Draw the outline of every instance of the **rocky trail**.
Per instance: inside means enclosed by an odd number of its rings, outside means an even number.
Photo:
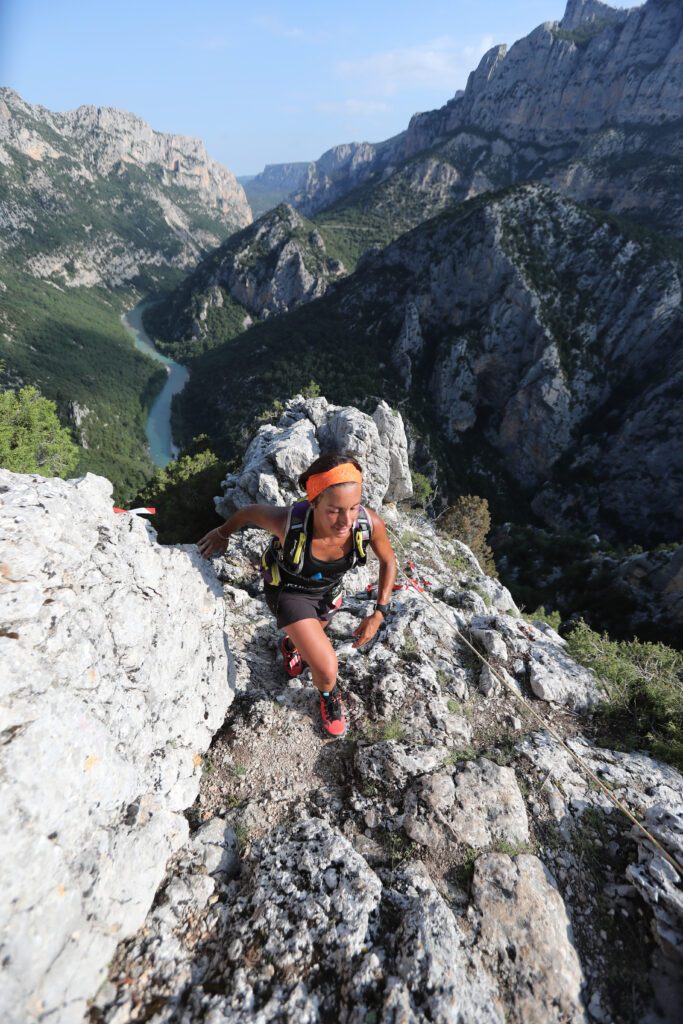
[[[249,529],[233,539],[211,588],[222,592],[227,663],[220,662],[216,643],[197,662],[212,662],[235,693],[222,717],[214,710],[210,742],[195,745],[191,763],[197,785],[185,809],[186,832],[159,859],[160,872],[136,923],[111,942],[107,976],[85,1008],[88,1024],[197,1024],[341,1021],[350,1024],[419,1024],[423,1022],[676,1021],[683,953],[683,894],[674,871],[581,772],[569,753],[527,716],[447,626],[450,621],[570,744],[607,786],[643,819],[666,849],[683,865],[683,780],[678,772],[643,753],[619,754],[592,743],[590,711],[602,697],[594,675],[568,658],[564,642],[547,624],[524,621],[504,586],[484,575],[469,548],[440,534],[401,501],[407,457],[400,419],[380,408],[375,417],[300,397],[288,405],[278,426],[263,426],[247,452],[242,470],[226,480],[224,502],[289,501],[298,471],[331,436],[364,461],[368,493],[402,550],[430,582],[429,595],[439,615],[416,589],[398,590],[386,625],[367,649],[353,649],[351,631],[370,607],[363,594],[375,576],[372,563],[348,577],[343,609],[330,626],[351,726],[343,741],[329,740],[320,729],[316,695],[307,672],[289,681],[279,663],[277,630],[261,596],[254,567],[265,536]],[[178,592],[181,628],[167,634],[155,668],[172,659],[191,603],[204,608],[203,643],[216,634],[216,603]],[[151,553],[157,547],[148,526],[132,523],[123,530]],[[197,661],[191,672],[178,677],[181,693],[192,693]],[[173,706],[162,731],[173,734]],[[187,549],[168,549],[175,560]]]

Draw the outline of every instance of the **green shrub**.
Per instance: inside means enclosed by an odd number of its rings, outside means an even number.
[[[411,472],[411,477],[413,492],[413,496],[412,501],[414,505],[424,508],[428,503],[433,493],[433,488],[428,478],[424,475],[418,472]]]
[[[78,446],[73,442],[69,430],[60,424],[54,402],[42,397],[36,387],[28,386],[17,392],[10,390],[0,392],[0,466],[17,473],[36,473],[46,477],[53,476],[66,477],[75,467],[78,462],[80,453]]]
[[[476,557],[485,573],[490,576],[498,577],[492,551],[486,541],[491,525],[491,517],[487,499],[474,495],[463,495],[439,518],[439,526],[446,535],[456,539],[467,545]]]
[[[319,397],[321,393],[321,389],[319,385],[315,380],[311,379],[307,385],[302,390],[302,394],[304,398],[309,399]]]
[[[546,612],[545,608],[542,604],[533,612],[529,613],[523,612],[522,617],[528,622],[533,623],[539,620],[545,622],[556,631],[558,631],[562,620],[561,614],[557,610]]]
[[[683,770],[683,654],[662,644],[638,641],[613,641],[608,635],[595,632],[581,619],[567,637],[568,651],[575,660],[594,670],[605,687],[606,701],[596,709],[594,717],[601,742],[620,750],[647,749],[655,756]]]
[[[220,485],[229,467],[208,448],[208,440],[203,434],[193,440],[192,444],[177,460],[158,470],[136,498],[141,504],[157,507],[153,522],[160,543],[194,543],[209,530],[221,525],[223,520],[215,511],[213,497],[221,493]]]

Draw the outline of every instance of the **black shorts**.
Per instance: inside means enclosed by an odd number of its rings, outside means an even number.
[[[264,590],[266,603],[275,616],[278,628],[282,629],[290,625],[305,619],[311,619],[327,621],[338,611],[342,603],[342,594],[334,596],[334,592],[319,593],[289,592],[285,589],[272,587],[266,583]]]

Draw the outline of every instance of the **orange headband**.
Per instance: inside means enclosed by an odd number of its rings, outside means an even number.
[[[340,483],[362,483],[362,474],[350,463],[343,463],[326,472],[314,474],[307,479],[306,490],[309,502],[314,501],[316,497],[329,487]]]

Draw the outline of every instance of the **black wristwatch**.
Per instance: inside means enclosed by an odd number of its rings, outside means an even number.
[[[383,615],[385,619],[390,608],[390,603],[385,604],[375,603],[375,611],[380,611]]]

